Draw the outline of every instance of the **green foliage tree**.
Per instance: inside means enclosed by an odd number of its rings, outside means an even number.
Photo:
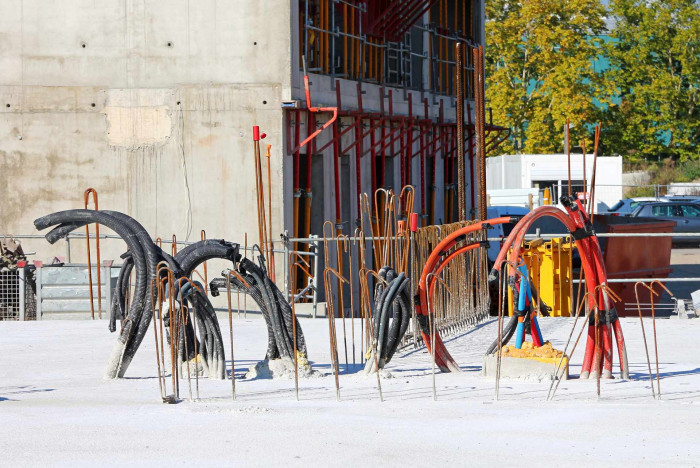
[[[591,129],[587,125],[595,122],[599,112],[593,100],[604,84],[601,74],[595,74],[594,63],[600,50],[600,35],[605,29],[605,9],[599,0],[539,0],[535,1],[489,0],[486,4],[486,50],[487,98],[493,110],[494,123],[512,128],[511,140],[500,147],[500,153],[527,152],[542,153],[563,151],[563,130],[568,116],[574,126],[571,136],[572,146],[581,139],[590,137]]]
[[[668,157],[684,160],[699,158],[700,128],[700,3],[696,0],[610,0],[610,12],[615,20],[605,49],[611,65],[605,76],[611,91],[603,117],[607,131],[604,142],[611,150],[628,156],[632,159],[647,159],[658,160]]]

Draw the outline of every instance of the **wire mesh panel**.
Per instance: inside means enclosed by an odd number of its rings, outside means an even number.
[[[440,286],[435,288],[435,293],[432,297],[430,307],[435,315],[437,331],[445,337],[473,327],[485,320],[489,315],[489,290],[487,282],[488,261],[486,248],[480,247],[461,255],[458,260],[451,262],[441,271],[436,284]],[[463,227],[470,225],[473,221],[466,221],[443,225],[419,228],[414,235],[414,251],[412,259],[412,281],[414,285],[418,284],[422,270],[430,255],[437,245],[450,234]],[[467,235],[454,246],[451,252],[456,252],[459,248],[483,239],[484,233],[479,231]],[[404,336],[409,342],[412,337],[416,344],[419,339],[419,331],[412,323],[413,328]]]
[[[20,320],[21,311],[20,306],[20,276],[18,271],[4,269],[0,271],[0,320]]]

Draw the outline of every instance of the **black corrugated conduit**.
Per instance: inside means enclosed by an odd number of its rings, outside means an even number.
[[[114,211],[68,210],[41,217],[34,221],[38,230],[54,227],[45,237],[51,244],[87,224],[98,223],[110,228],[125,241],[129,249],[122,257],[124,261],[120,270],[110,311],[109,330],[116,331],[116,319],[123,320],[119,336],[111,355],[105,374],[106,378],[123,377],[146,333],[152,318],[153,301],[151,287],[156,277],[158,264],[164,260],[175,275],[175,292],[177,309],[163,314],[167,331],[174,329],[171,325],[179,325],[180,335],[176,338],[180,344],[179,362],[190,361],[199,355],[205,373],[214,378],[225,378],[225,357],[222,337],[215,311],[200,284],[186,281],[197,267],[205,261],[217,258],[231,261],[234,269],[247,284],[231,275],[231,288],[250,295],[260,307],[268,328],[268,343],[267,358],[293,357],[292,313],[284,295],[268,277],[263,256],[258,257],[259,266],[247,259],[240,260],[239,245],[219,239],[210,239],[194,243],[184,248],[173,257],[154,244],[145,228],[130,216]],[[297,320],[297,350],[306,358],[306,346],[302,330]],[[227,287],[225,278],[218,278],[211,282],[211,295],[218,295],[218,289]],[[129,290],[129,276],[135,272],[136,281],[128,311],[126,307]],[[192,314],[196,314],[199,340],[194,333]],[[187,307],[189,315],[181,314],[183,305]],[[394,335],[393,326],[386,334]],[[387,341],[390,349],[394,342]],[[177,323],[184,319],[186,323]]]
[[[377,365],[381,370],[391,360],[397,349],[399,344],[409,325],[411,317],[411,310],[409,294],[410,280],[404,273],[397,274],[392,268],[385,266],[377,273],[385,281],[378,283],[375,289],[375,305],[373,313],[373,328],[378,360]],[[365,366],[365,373],[371,373],[375,371],[375,360],[372,356],[372,348],[368,352],[369,356]]]

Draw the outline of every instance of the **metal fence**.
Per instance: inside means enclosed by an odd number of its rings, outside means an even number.
[[[13,321],[36,320],[36,286],[33,272],[21,268],[16,270],[4,269],[0,270],[0,321]]]
[[[19,320],[21,307],[20,300],[20,286],[19,271],[3,270],[0,273],[0,320]]]
[[[15,270],[0,270],[0,320],[32,320],[36,318],[36,294],[35,273],[30,269],[21,269]],[[318,257],[322,240],[316,237],[308,239],[293,239],[285,238],[276,242],[278,246],[273,252],[278,256],[282,256],[284,269],[284,274],[280,279],[285,282],[281,287],[286,291],[287,297],[291,300],[289,270],[289,260],[292,255],[299,254],[308,258],[313,270],[313,276],[302,291],[296,291],[294,295],[295,302],[304,301],[312,304],[312,318],[317,316],[317,306],[320,300],[319,291],[323,291],[323,283],[318,273],[319,269]],[[610,237],[699,237],[700,233],[601,233],[597,236],[603,238]],[[657,278],[663,283],[700,283],[700,273],[696,276],[665,278]],[[66,242],[66,256],[69,263],[71,256],[71,240],[85,239],[84,234],[70,235]],[[624,282],[629,283],[634,283],[639,281],[650,282],[656,278],[629,278],[627,279],[609,279],[610,283]],[[297,242],[305,242],[311,246],[308,250],[297,252],[291,247]],[[558,233],[552,234],[527,235],[526,239],[542,238],[549,239],[563,235]],[[43,235],[15,235],[14,238],[23,239],[43,238]],[[103,239],[120,239],[114,235],[99,235]],[[490,242],[500,242],[501,238],[490,238]],[[191,242],[178,241],[178,245],[186,245]],[[672,309],[670,302],[667,308]],[[84,248],[81,242],[80,248]]]

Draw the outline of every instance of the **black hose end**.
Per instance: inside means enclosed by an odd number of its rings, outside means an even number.
[[[577,207],[575,200],[572,196],[568,195],[561,195],[560,200],[561,204],[566,207],[571,209],[572,211],[576,211]]]
[[[57,241],[61,239],[61,237],[53,236],[52,236],[50,232],[45,235],[45,237],[46,241],[50,244],[52,245],[56,243]]]
[[[511,216],[509,222],[515,224],[519,223],[523,216],[519,215],[517,216]]]
[[[45,229],[52,225],[53,224],[49,221],[47,220],[47,216],[43,216],[36,219],[35,219],[33,223],[36,229],[40,231]],[[54,224],[58,224],[56,223],[52,223]]]
[[[215,280],[210,281],[209,288],[209,293],[214,297],[218,297],[220,294],[219,287],[219,283]]]
[[[498,278],[498,270],[494,268],[490,271],[488,278],[488,282],[490,283],[494,283]]]

